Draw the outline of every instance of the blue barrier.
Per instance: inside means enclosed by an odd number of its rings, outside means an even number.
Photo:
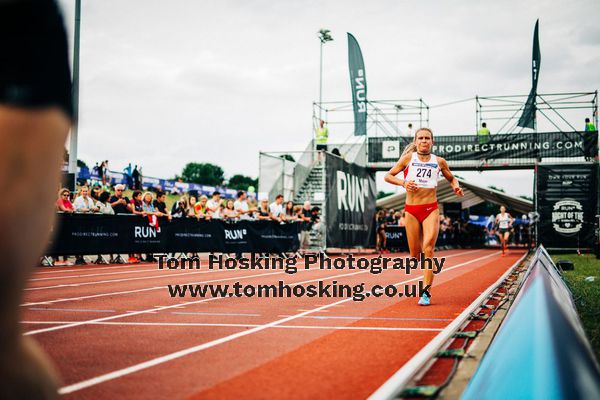
[[[545,249],[540,246],[531,260],[523,284],[508,313],[461,398],[469,399],[600,399],[600,369],[585,335],[569,290]]]

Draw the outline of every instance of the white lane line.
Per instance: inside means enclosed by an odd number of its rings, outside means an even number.
[[[237,313],[227,313],[207,312],[171,312],[171,314],[182,315],[192,315],[213,316],[249,316],[256,317],[261,316],[261,314],[257,314]]]
[[[34,278],[28,280],[31,282],[39,281],[56,280],[74,278],[83,278],[99,276],[115,275],[124,274],[145,273],[155,271],[159,268],[152,268],[154,269],[136,270],[128,271],[110,272],[98,273],[86,274],[74,275],[62,276],[58,276],[43,278]]]
[[[379,320],[402,321],[435,321],[444,322],[451,321],[454,319],[446,318],[412,318],[390,317],[372,317],[350,316],[334,316],[321,315],[317,316],[307,316],[303,318],[310,319],[333,319],[356,320]],[[287,317],[290,315],[279,315],[279,317]]]
[[[93,298],[128,294],[164,289],[164,286],[153,286],[153,287],[123,291],[110,292],[93,295],[65,298],[35,302],[22,303],[21,306],[44,305],[59,303],[61,302],[85,300]],[[444,257],[449,258],[480,252],[484,250],[472,250],[464,252],[451,254]],[[322,271],[319,269],[311,269],[307,270],[303,269],[298,269],[298,272],[315,271]],[[203,282],[181,283],[184,284],[195,284],[208,283],[208,281]],[[219,280],[211,281],[212,283]],[[270,274],[264,274],[265,276]]]
[[[124,264],[116,266],[104,267],[95,267],[91,266],[87,268],[73,269],[66,267],[65,269],[45,271],[35,271],[33,275],[35,276],[40,275],[60,273],[65,273],[80,272],[85,271],[90,272],[98,270],[113,269],[117,269],[132,268],[150,266],[155,264],[153,263],[140,263],[138,264]],[[52,267],[39,267],[44,269],[49,268],[54,268]],[[63,268],[62,266],[55,268]]]
[[[109,283],[134,281],[158,278],[168,278],[173,279],[174,275],[167,270],[164,274],[158,275],[146,276],[140,277],[106,280],[75,283],[59,284],[60,285],[25,288],[25,291],[32,291],[52,289],[71,287],[77,287],[89,285],[93,285]],[[194,271],[190,272],[177,273],[176,276],[191,275],[211,273],[216,271]]]
[[[228,299],[232,297],[215,297],[211,298],[207,298],[200,300],[184,302],[177,304],[159,307],[154,306],[153,308],[137,311],[126,311],[125,313],[112,316],[84,321],[80,321],[73,323],[58,326],[26,332],[24,335],[32,335],[75,327],[89,324],[93,322],[99,322],[121,318],[143,314],[150,313],[155,313],[159,311],[180,307],[186,305],[197,304],[217,300]],[[369,272],[365,270],[352,273],[335,275],[328,277],[321,277],[295,283],[291,283],[290,286],[293,286],[316,281],[345,277]],[[238,278],[231,278],[226,280],[240,279]],[[267,274],[259,274],[259,276],[269,275]],[[286,272],[281,272],[277,273],[270,273],[273,274],[278,274]]]
[[[92,295],[57,299],[38,302],[32,302],[21,304],[21,306],[44,305],[59,303],[60,302],[84,300],[94,298],[119,295],[124,294],[138,293],[148,291],[161,290],[165,290],[166,286],[154,286],[146,288],[104,293]],[[262,276],[279,275],[286,273],[283,271],[274,272],[250,275],[244,275],[228,278],[221,278],[212,280],[193,282],[182,283],[179,285],[184,285],[205,284],[215,282],[222,282],[234,280],[240,280]],[[298,272],[321,271],[318,269],[299,269]]]
[[[176,359],[246,336],[253,334],[272,327],[277,326],[327,308],[353,300],[350,298],[346,298],[339,301],[285,318],[281,319],[233,334],[208,342],[156,358],[118,370],[76,383],[59,389],[59,394],[67,394],[108,381],[115,379]],[[499,251],[492,254],[468,261],[446,269],[442,273],[498,255]],[[419,277],[405,281],[397,282],[394,286],[422,279]],[[358,273],[363,273],[367,271],[362,271]]]
[[[78,312],[90,312],[109,313],[113,313],[117,311],[115,310],[108,310],[86,309],[81,309],[59,308],[49,308],[31,307],[33,308],[29,308],[29,310],[40,311],[57,311]]]
[[[270,328],[276,329],[316,329],[339,330],[372,331],[415,331],[438,332],[444,330],[441,328],[421,328],[389,327],[380,327],[362,326],[358,327],[350,326],[323,326],[301,325],[278,325]],[[147,326],[152,327],[156,326],[160,327],[164,326],[205,327],[231,327],[252,328],[262,326],[255,324],[212,323],[169,323],[137,322],[96,322],[91,325],[133,326]],[[69,321],[22,321],[23,324],[61,324]]]

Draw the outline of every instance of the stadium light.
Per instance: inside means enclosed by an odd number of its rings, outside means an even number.
[[[323,58],[323,44],[330,41],[333,41],[333,37],[330,34],[330,30],[326,29],[319,29],[320,51],[320,77],[319,100],[319,119],[322,120],[322,80]]]

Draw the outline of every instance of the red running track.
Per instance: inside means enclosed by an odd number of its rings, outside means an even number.
[[[340,298],[170,298],[166,285],[175,283],[250,284],[276,284],[280,279],[289,284],[333,283],[355,285],[417,284],[421,271],[408,275],[402,270],[388,270],[376,275],[366,271],[303,269],[294,275],[280,271],[200,270],[159,271],[155,265],[67,267],[38,270],[31,279],[22,308],[23,329],[38,341],[55,363],[64,381],[62,392],[69,399],[151,398],[155,399],[192,398],[329,398],[333,397],[364,398],[371,394],[445,327],[523,255],[517,250],[502,258],[496,250],[453,250],[436,253],[447,258],[442,273],[435,277],[432,307],[418,307],[414,298],[368,298],[362,301]]]

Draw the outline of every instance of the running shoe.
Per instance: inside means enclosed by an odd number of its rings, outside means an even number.
[[[423,294],[419,301],[418,302],[419,305],[425,306],[429,306],[430,304],[430,297],[425,293],[423,293]]]

